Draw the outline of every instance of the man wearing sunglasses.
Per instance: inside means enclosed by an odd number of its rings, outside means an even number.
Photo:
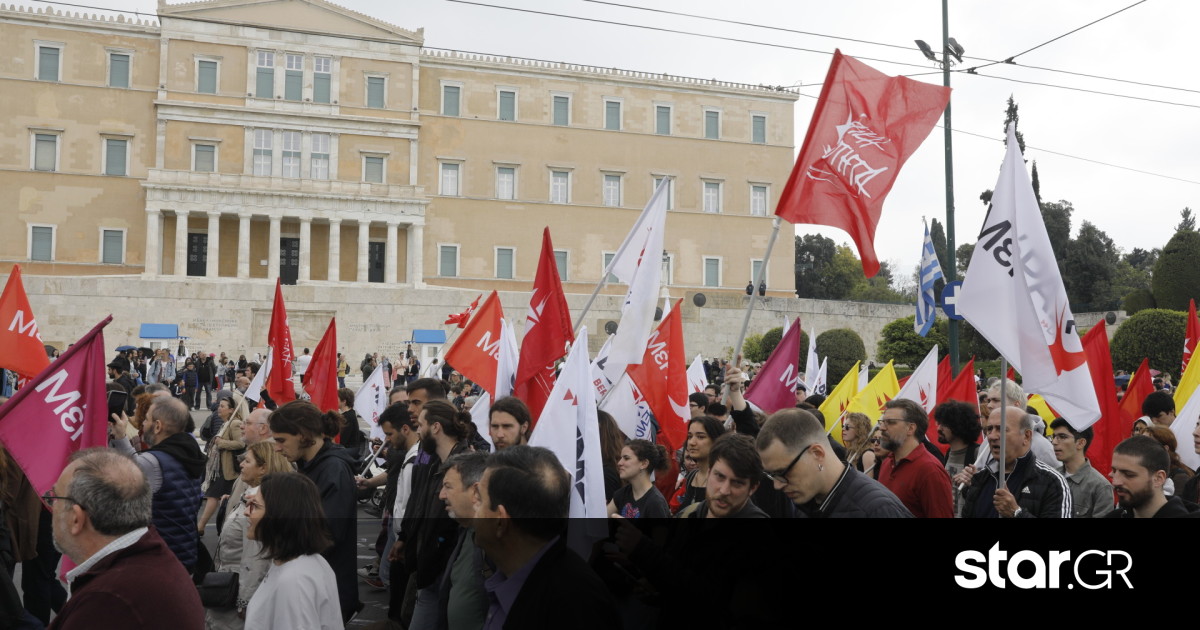
[[[803,515],[815,518],[908,518],[913,516],[900,500],[880,483],[847,466],[835,456],[827,441],[824,428],[813,415],[802,409],[785,409],[772,414],[763,426],[757,438],[756,446],[763,463],[764,477],[796,504]]]

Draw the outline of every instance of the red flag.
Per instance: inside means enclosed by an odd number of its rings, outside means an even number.
[[[339,406],[337,372],[337,351],[336,318],[331,318],[329,326],[313,352],[310,363],[304,375],[303,387],[310,397],[311,402],[322,411],[337,410]]]
[[[25,378],[30,378],[39,373],[50,363],[22,282],[20,265],[14,265],[0,299],[0,368],[10,369]]]
[[[548,226],[543,233],[542,249],[527,316],[525,332],[522,341],[513,394],[526,403],[535,419],[539,417],[554,384],[554,362],[566,355],[566,344],[574,341],[571,319],[555,258]]]
[[[71,454],[81,449],[104,446],[107,439],[106,367],[105,348],[102,330],[112,319],[111,314],[93,328],[49,366],[34,377],[5,404],[0,406],[0,440],[20,466],[39,495],[49,491],[67,465]]]
[[[1128,426],[1122,422],[1120,408],[1117,402],[1111,357],[1105,322],[1102,318],[1097,325],[1092,327],[1082,339],[1082,344],[1100,408],[1101,416],[1091,427],[1094,433],[1094,437],[1087,451],[1087,457],[1093,468],[1107,477],[1111,469],[1111,457],[1113,449],[1128,433]]]
[[[449,314],[443,325],[456,324],[461,329],[466,327],[471,315],[478,304],[482,294],[480,294],[463,312],[455,314]]]
[[[926,84],[903,77],[890,77],[836,50],[803,145],[776,209],[776,215],[794,224],[817,224],[841,228],[855,240],[866,277],[873,277],[880,268],[874,249],[874,237],[884,201],[903,165],[929,133],[949,101],[950,88]]]
[[[478,384],[485,390],[491,393],[495,390],[500,349],[502,309],[497,292],[493,291],[484,302],[460,335],[454,345],[444,354],[445,361],[449,363],[466,378]]]
[[[939,404],[946,399],[946,393],[949,389],[953,380],[952,371],[949,354],[938,363],[937,386],[936,400]]]
[[[1182,358],[1181,378],[1196,347],[1198,338],[1200,338],[1200,320],[1197,316],[1196,306],[1194,299],[1189,299],[1189,304],[1186,334]]]
[[[1006,378],[1014,382],[1017,382],[1017,375],[1013,367],[1010,365],[1008,368],[1006,375]]]
[[[270,374],[268,374],[266,388],[270,397],[279,405],[296,399],[292,377],[292,362],[295,356],[282,293],[280,281],[277,277],[277,282],[268,336],[268,344],[272,357],[272,366]]]
[[[1125,435],[1131,433],[1133,421],[1142,416],[1142,405],[1146,397],[1155,390],[1149,370],[1148,358],[1144,358],[1141,364],[1126,386],[1126,391],[1119,404]]]
[[[685,443],[688,422],[690,418],[687,396],[689,392],[686,372],[687,364],[684,352],[682,325],[680,316],[682,300],[679,300],[649,338],[642,363],[630,366],[627,373],[644,396],[659,425],[661,440],[671,454]]]
[[[942,363],[946,368],[946,375],[951,371],[947,356],[939,365],[938,384],[938,404],[951,400],[955,400],[969,404],[978,412],[978,396],[974,376],[974,356],[963,366],[957,377],[951,380],[947,377],[943,386],[943,380]],[[938,447],[944,454],[948,449],[948,445],[942,444],[938,441],[938,427],[935,415],[931,415],[927,435],[930,442]]]
[[[788,330],[751,383],[745,394],[745,398],[769,414],[781,409],[795,407],[796,387],[802,380],[799,375],[799,364],[801,333],[800,318]]]

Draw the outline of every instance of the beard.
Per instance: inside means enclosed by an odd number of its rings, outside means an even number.
[[[1118,491],[1117,494],[1120,507],[1127,510],[1131,510],[1139,508],[1143,506],[1151,500],[1154,494],[1152,487],[1148,486],[1146,488],[1136,491]]]
[[[897,451],[902,445],[904,441],[896,441],[889,435],[887,433],[881,432],[880,439],[881,439],[880,444],[883,448],[889,451]]]
[[[435,438],[431,436],[420,439],[420,450],[431,455],[436,454],[437,448],[437,443]]]

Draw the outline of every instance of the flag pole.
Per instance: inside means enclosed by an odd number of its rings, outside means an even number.
[[[377,458],[379,453],[382,449],[386,441],[384,441],[377,446],[373,452],[371,457],[367,459],[366,466],[362,470],[359,475],[360,476],[366,473]]]
[[[573,331],[574,336],[578,336],[580,329],[584,324],[586,315],[590,310],[593,305],[595,300],[600,292],[607,284],[608,270],[605,268],[605,272],[580,313],[576,319],[577,323]]]
[[[749,301],[732,359],[740,370],[739,362],[752,313],[757,299],[757,289],[762,283],[771,254],[780,229],[781,219],[777,214],[773,221],[772,231],[767,244],[762,263],[754,279]],[[728,400],[728,384],[723,384],[723,399]]]
[[[1006,357],[1000,356],[1000,370],[1001,374],[1000,389],[1000,409],[1001,413],[1000,438],[999,448],[1000,452],[1000,459],[998,463],[998,489],[1006,488],[1005,481],[1005,471],[1007,420],[1007,377],[1008,365]]]

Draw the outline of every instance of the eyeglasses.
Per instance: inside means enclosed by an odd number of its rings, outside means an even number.
[[[867,441],[871,444],[880,444],[881,442],[881,438],[871,438],[871,439]]]
[[[41,498],[47,505],[53,507],[55,501],[60,500],[71,501],[86,511],[87,511],[87,507],[72,497],[66,496],[56,496],[53,490],[51,490],[42,495]]]
[[[1002,400],[998,397],[988,397],[984,399],[986,400],[985,401],[991,404],[999,404]]]
[[[783,471],[778,473],[763,471],[764,477],[773,482],[787,485],[787,476],[791,470],[806,452],[810,449],[813,444],[810,444],[803,448],[799,453]]]

